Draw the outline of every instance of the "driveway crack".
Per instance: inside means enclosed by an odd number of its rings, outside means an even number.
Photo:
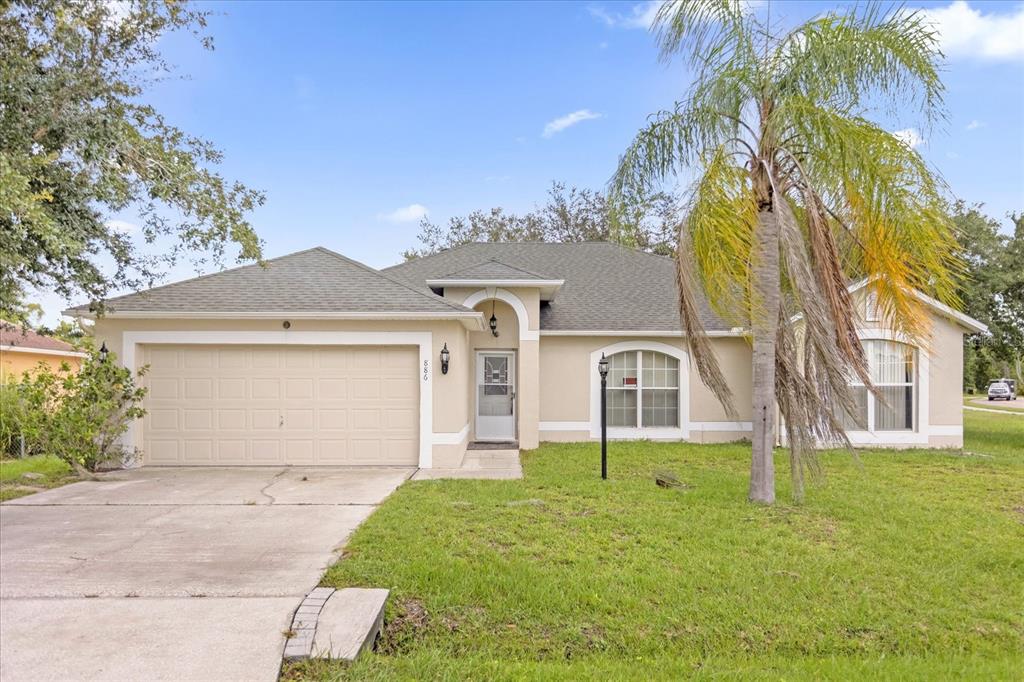
[[[276,498],[266,492],[270,487],[276,483],[279,478],[285,474],[289,469],[284,468],[273,476],[270,480],[264,487],[260,489],[259,493],[268,499],[270,505],[276,504]]]

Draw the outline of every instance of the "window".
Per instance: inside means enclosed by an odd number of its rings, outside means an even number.
[[[915,402],[915,351],[911,346],[893,341],[879,340],[865,340],[863,345],[868,358],[872,381],[880,391],[882,401],[869,393],[864,385],[858,381],[851,382],[856,405],[856,419],[850,414],[842,414],[843,427],[848,430],[862,430],[865,424],[869,431],[910,431],[914,429]],[[857,424],[859,418],[863,425]]]
[[[654,351],[626,351],[609,356],[608,391],[608,423],[609,427],[642,428],[674,428],[679,426],[679,362],[676,358]]]

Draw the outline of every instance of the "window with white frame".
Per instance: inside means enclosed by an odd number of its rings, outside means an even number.
[[[608,357],[609,369],[607,382],[608,390],[608,427],[643,428],[673,428],[679,426],[679,360],[660,352],[640,350],[620,352]]]
[[[869,431],[912,431],[915,427],[916,387],[916,350],[909,345],[893,341],[873,339],[862,341],[868,360],[872,381],[879,390],[882,400],[871,394],[861,382],[855,380],[852,385],[856,408],[855,415],[843,414],[841,420],[845,429],[854,431],[864,429],[858,421],[866,425]]]

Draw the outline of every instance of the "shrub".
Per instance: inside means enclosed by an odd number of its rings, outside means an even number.
[[[57,370],[43,364],[23,374],[20,382],[0,386],[0,444],[5,454],[15,455],[20,452],[20,438],[24,437],[26,455],[51,454],[65,461],[81,474],[123,458],[127,454],[119,442],[131,421],[146,414],[141,405],[146,389],[136,386],[131,370],[118,365],[112,353],[105,361],[92,349],[78,372],[65,363]]]

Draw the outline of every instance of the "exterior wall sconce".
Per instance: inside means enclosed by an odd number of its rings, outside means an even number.
[[[107,348],[105,341],[101,344],[101,348],[99,350],[99,358],[101,362],[106,362],[108,357],[109,351]]]
[[[441,364],[441,368],[442,374],[446,375],[448,373],[450,357],[450,353],[447,347],[446,342],[440,353]]]

